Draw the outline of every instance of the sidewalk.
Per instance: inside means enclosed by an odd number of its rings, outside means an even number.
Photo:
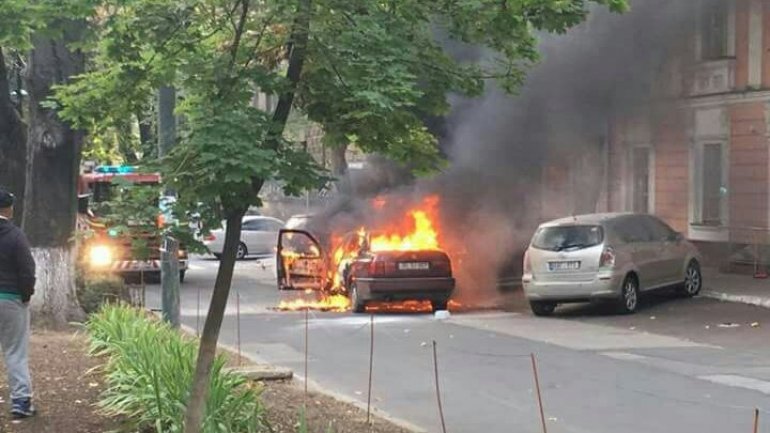
[[[719,273],[717,269],[703,268],[704,286],[700,296],[702,296],[729,302],[741,303],[758,306],[766,308],[770,308],[770,279],[756,279],[749,275],[729,274]]]

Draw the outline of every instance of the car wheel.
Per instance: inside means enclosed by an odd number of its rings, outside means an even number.
[[[700,267],[698,261],[692,260],[688,265],[685,274],[685,280],[681,290],[682,294],[688,297],[692,297],[698,295],[702,287],[702,276]]]
[[[364,300],[360,299],[355,283],[352,283],[349,290],[349,294],[352,310],[355,313],[364,313],[366,305]]]
[[[186,274],[186,271],[183,270],[179,272],[179,279],[180,283],[184,283],[185,278]]]
[[[245,259],[248,253],[246,245],[242,242],[238,245],[237,249],[236,258],[237,260],[241,260]]]
[[[222,258],[222,254],[216,253],[213,254],[213,255],[217,260],[221,260]]]
[[[444,300],[442,301],[431,301],[432,310],[433,312],[437,311],[448,310],[448,300]]]
[[[530,306],[532,311],[534,315],[540,317],[544,317],[549,316],[553,314],[557,306],[557,302],[537,301],[530,301]]]
[[[639,300],[639,286],[637,278],[633,275],[628,275],[624,280],[621,291],[621,295],[618,304],[619,311],[624,314],[631,314],[637,311]]]

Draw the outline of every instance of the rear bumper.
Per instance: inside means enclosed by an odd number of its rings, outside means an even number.
[[[360,297],[366,300],[398,301],[403,300],[418,300],[445,301],[449,299],[455,287],[455,279],[451,277],[436,277],[432,278],[356,278],[356,286]]]
[[[527,299],[533,301],[542,300],[564,302],[585,302],[594,300],[615,299],[620,297],[623,275],[617,274],[605,274],[599,273],[592,281],[539,281],[531,275],[525,275],[522,279],[522,283]]]
[[[111,272],[122,273],[155,272],[161,272],[161,260],[149,260],[145,261],[135,260],[125,260],[123,261],[117,261],[112,264],[110,268]],[[188,259],[179,259],[179,271],[185,271],[188,269]]]

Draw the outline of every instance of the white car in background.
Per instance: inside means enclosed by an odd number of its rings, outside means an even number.
[[[250,255],[268,255],[274,253],[277,243],[279,231],[284,227],[284,222],[275,218],[263,216],[245,216],[242,221],[242,226],[241,241],[238,246],[236,257],[239,261]],[[209,235],[204,238],[204,243],[211,253],[219,259],[223,253],[225,237],[225,225],[224,222],[222,228],[212,231]]]
[[[297,215],[294,215],[289,218],[286,223],[285,226],[286,229],[306,229],[310,221],[314,216],[311,214],[301,214]]]

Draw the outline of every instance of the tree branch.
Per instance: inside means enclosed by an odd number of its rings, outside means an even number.
[[[234,68],[244,31],[249,9],[249,0],[241,0],[241,12],[234,37],[234,41],[230,51],[230,61],[228,67],[228,72],[227,77],[231,76]]]
[[[277,13],[277,10],[273,10],[270,15],[266,18],[264,23],[257,37],[256,42],[252,51],[256,52],[247,61],[244,68],[248,67],[252,61],[256,60],[256,58],[260,57],[262,53],[271,51],[274,47],[267,50],[262,50],[261,52],[257,52],[257,50],[261,44],[268,27],[272,24],[274,18]]]
[[[273,115],[272,126],[266,141],[266,148],[274,150],[279,150],[282,135],[292,107],[296,91],[300,81],[306,55],[309,36],[311,5],[311,0],[299,0],[296,15],[287,49],[288,55],[288,66],[286,76],[290,86],[280,95],[278,103]]]

